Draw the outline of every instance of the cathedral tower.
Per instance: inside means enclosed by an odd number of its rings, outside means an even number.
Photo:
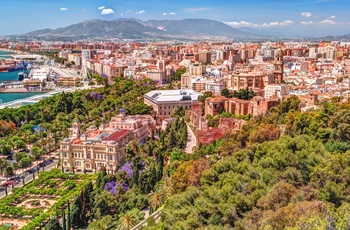
[[[283,68],[284,64],[283,59],[283,50],[281,48],[277,48],[275,52],[274,63],[274,83],[275,83],[279,84],[283,82]]]

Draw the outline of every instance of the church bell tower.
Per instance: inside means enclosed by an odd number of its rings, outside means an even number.
[[[274,64],[274,83],[279,84],[283,82],[283,68],[284,64],[283,59],[283,51],[280,47],[275,51]]]

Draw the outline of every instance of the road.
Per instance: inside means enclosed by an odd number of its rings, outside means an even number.
[[[53,168],[56,168],[58,161],[58,159],[54,159],[52,163],[44,167],[44,171],[49,171]],[[33,174],[29,174],[24,178],[25,184],[26,184],[32,181],[33,179]],[[0,198],[1,198],[6,195],[4,190],[3,188],[0,192]],[[20,183],[14,186],[15,188],[23,186],[22,178],[20,182]],[[11,190],[12,190],[12,186],[11,185],[7,187],[8,194],[10,194]],[[38,172],[35,172],[35,179],[39,178],[38,177]],[[42,168],[40,168],[40,173],[42,170]]]
[[[191,128],[187,125],[187,130],[188,134],[187,139],[187,144],[185,150],[186,153],[191,153],[193,152],[192,149],[195,145],[196,147],[196,138]]]

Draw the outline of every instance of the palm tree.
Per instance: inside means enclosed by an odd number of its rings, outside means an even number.
[[[137,224],[138,218],[137,214],[135,210],[132,210],[127,212],[121,216],[118,222],[118,226],[117,229],[120,230],[130,230]]]
[[[4,165],[7,160],[2,158],[0,158],[0,173],[3,174],[4,170]]]
[[[11,164],[6,160],[5,160],[2,165],[3,169],[3,175],[6,177],[11,176],[13,173],[13,168]]]
[[[156,208],[156,209],[160,207],[163,203],[164,199],[164,195],[162,191],[160,190],[156,190],[158,191],[155,191],[149,199],[149,203],[151,206]]]

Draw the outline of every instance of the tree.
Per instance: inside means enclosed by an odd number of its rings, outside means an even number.
[[[80,227],[84,225],[86,221],[85,220],[86,216],[84,215],[82,215],[82,200],[81,196],[76,196],[73,201],[71,205],[70,216],[71,221],[71,225],[75,228],[76,228]]]
[[[71,219],[70,204],[68,200],[67,202],[67,227],[66,225],[67,229],[68,230],[70,230],[71,226]]]
[[[124,214],[123,213],[119,219],[117,229],[120,230],[130,230],[136,225],[138,220],[139,220],[138,214],[139,210],[135,209],[130,211],[129,211]]]
[[[221,91],[221,96],[223,96],[229,98],[231,97],[231,95],[228,89],[227,88],[223,88]]]
[[[62,228],[63,230],[67,230],[66,218],[65,209],[63,209],[62,212]]]
[[[56,216],[55,216],[51,218],[50,219],[46,225],[45,226],[45,230],[60,230],[62,229]]]

